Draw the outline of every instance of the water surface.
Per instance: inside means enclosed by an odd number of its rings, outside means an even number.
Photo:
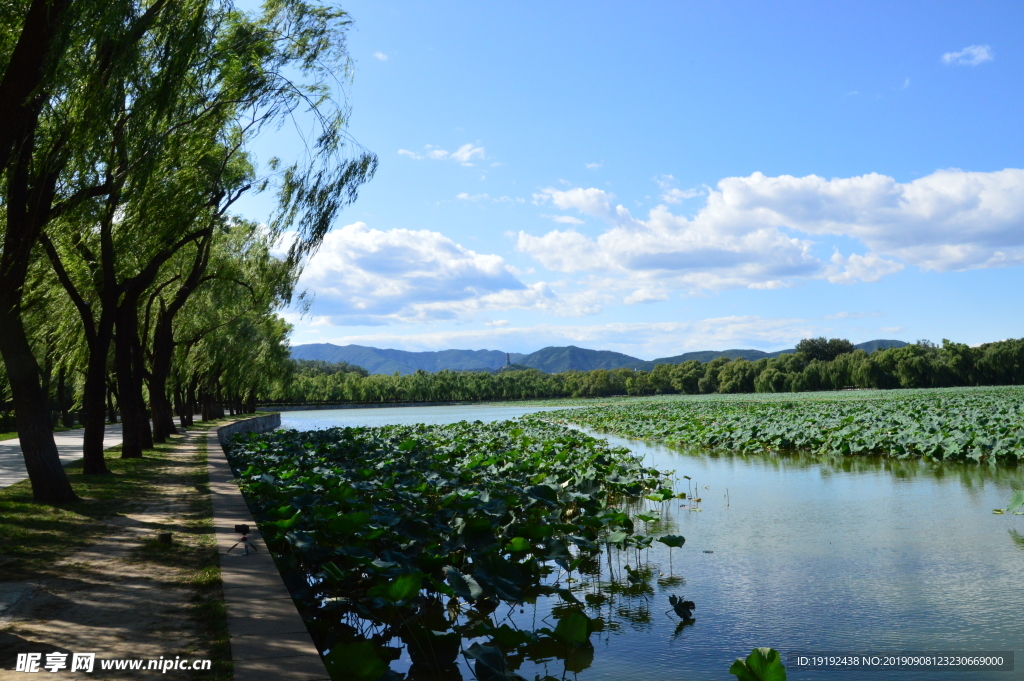
[[[565,407],[512,406],[493,404],[453,405],[412,407],[381,407],[281,412],[281,427],[285,429],[306,430],[322,429],[331,427],[380,426],[396,424],[447,424],[465,420],[489,422],[511,419],[530,413],[560,409]]]
[[[577,593],[604,591],[610,601],[588,612],[605,620],[605,630],[593,635],[595,650],[593,665],[575,675],[582,681],[622,679],[726,679],[731,661],[758,646],[771,646],[783,652],[956,651],[1024,651],[1024,538],[1024,516],[992,515],[1024,481],[1019,469],[859,458],[816,461],[803,457],[761,457],[718,455],[700,451],[680,451],[638,441],[606,437],[644,457],[649,465],[678,472],[681,488],[698,491],[700,512],[672,501],[665,521],[638,530],[652,535],[683,534],[687,545],[673,551],[670,570],[668,548],[656,543],[640,560],[654,570],[649,589],[613,594],[597,578],[574,585]],[[504,419],[540,409],[483,405],[283,413],[282,426],[304,429],[333,426]],[[789,672],[789,679],[1024,679],[1024,659],[1013,672],[913,672],[851,669]],[[676,617],[665,614],[671,592],[696,602],[695,623],[680,629]],[[541,626],[557,599],[547,599],[510,616],[525,627]],[[525,662],[518,672],[531,680],[535,673],[564,674],[561,661]],[[407,669],[407,658],[391,663],[396,672]],[[615,568],[621,570],[621,561],[634,557],[615,556]],[[463,678],[474,678],[466,667]]]

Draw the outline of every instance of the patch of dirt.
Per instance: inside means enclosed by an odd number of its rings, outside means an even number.
[[[56,562],[44,575],[17,583],[7,583],[8,606],[0,614],[0,679],[26,679],[23,673],[13,671],[18,653],[42,653],[44,664],[47,652],[96,653],[96,676],[131,676],[130,672],[100,672],[99,658],[208,657],[210,650],[197,602],[201,597],[196,576],[211,563],[216,566],[216,552],[208,517],[209,500],[205,484],[206,466],[196,449],[207,437],[201,430],[174,439],[177,445],[168,455],[170,463],[158,471],[153,492],[148,492],[133,511],[103,520],[106,530],[99,541]],[[173,532],[173,543],[169,547],[156,541],[159,532]],[[189,672],[169,672],[176,678],[188,678]],[[151,672],[135,672],[135,676],[153,676]]]

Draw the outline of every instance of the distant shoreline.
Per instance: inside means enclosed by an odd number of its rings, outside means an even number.
[[[447,402],[412,402],[390,403],[349,403],[330,405],[299,405],[258,407],[256,412],[275,412],[298,411],[331,410],[373,408],[402,407],[447,406],[481,404],[493,403],[493,401],[449,401]]]

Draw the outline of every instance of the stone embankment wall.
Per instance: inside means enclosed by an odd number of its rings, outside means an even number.
[[[349,403],[322,405],[276,405],[268,407],[258,407],[257,412],[269,411],[273,410],[282,412],[289,411],[304,411],[327,410],[382,408],[409,407],[440,406],[456,406],[482,404],[486,402],[462,401],[447,401],[443,402],[413,402],[391,403]]]
[[[233,436],[239,433],[248,433],[253,432],[257,433],[269,431],[279,428],[281,423],[281,418],[279,412],[270,414],[258,416],[235,422],[221,427],[217,429],[217,434],[219,442],[222,446]]]

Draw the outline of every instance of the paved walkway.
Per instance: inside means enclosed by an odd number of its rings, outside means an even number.
[[[20,443],[18,439],[0,441],[0,489],[28,478]],[[54,433],[54,439],[57,446],[60,459],[64,465],[82,458],[84,428]],[[122,423],[109,424],[105,427],[104,440],[104,449],[120,444],[122,440]]]
[[[221,575],[229,628],[235,681],[331,681],[305,625],[259,532],[230,468],[215,431],[209,431],[207,459],[216,538],[220,555]],[[237,549],[240,536],[233,531],[236,524],[248,524],[253,531],[249,537],[258,550],[247,555]]]

